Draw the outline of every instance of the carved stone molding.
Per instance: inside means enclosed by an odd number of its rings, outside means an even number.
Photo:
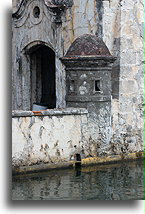
[[[13,19],[17,22],[17,20],[22,20],[22,22],[19,27],[23,25],[28,17],[30,11],[30,19],[31,19],[33,24],[39,24],[42,19],[42,15],[41,8],[44,8],[39,6],[42,6],[42,2],[43,3],[47,6],[48,10],[47,12],[50,13],[53,18],[52,20],[57,23],[61,23],[62,22],[61,19],[62,14],[67,8],[72,7],[73,3],[73,0],[40,0],[42,1],[36,0],[22,0],[20,4],[19,5],[18,10],[14,13],[12,15]],[[32,12],[29,10],[34,10],[36,9],[36,16],[37,16],[37,13],[40,13],[38,16],[39,17],[35,17],[35,10],[34,12],[32,11]],[[31,3],[32,5],[32,9],[28,9],[28,8]],[[34,6],[35,4],[35,8]]]

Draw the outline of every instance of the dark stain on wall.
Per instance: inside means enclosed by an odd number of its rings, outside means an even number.
[[[112,83],[112,98],[115,99],[119,99],[119,86],[120,70],[120,38],[115,38],[114,41],[114,54],[116,55],[117,59],[114,63],[112,69],[111,79]]]
[[[103,35],[103,22],[102,24],[103,16],[103,4],[102,0],[96,0],[96,4],[98,17],[97,24],[97,29],[96,36],[101,37],[102,39]]]

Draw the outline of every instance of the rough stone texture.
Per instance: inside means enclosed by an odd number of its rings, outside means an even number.
[[[111,135],[111,63],[116,59],[111,56],[103,41],[95,36],[89,35],[85,35],[77,38],[66,54],[62,59],[62,61],[66,66],[66,84],[67,88],[66,101],[67,106],[72,107],[78,108],[80,106],[88,109],[88,131],[90,135],[89,144],[90,147],[93,147],[93,153],[91,152],[88,154],[91,156],[102,156],[109,154]],[[88,51],[89,47],[93,49]]]
[[[52,0],[52,2],[56,5],[60,5],[66,7],[72,7],[73,3],[73,0]]]
[[[61,13],[61,17],[58,17],[59,25],[56,21],[56,15],[41,1],[37,0],[35,1],[31,0],[26,6],[22,18],[13,20],[13,61],[13,105],[15,110],[29,110],[29,96],[30,92],[29,83],[30,76],[29,75],[29,58],[24,54],[23,50],[35,45],[36,40],[38,43],[42,42],[46,44],[54,50],[56,55],[56,77],[57,87],[56,91],[57,101],[57,107],[63,108],[65,105],[66,84],[64,68],[59,59],[59,58],[64,56],[75,39],[84,34],[92,34],[101,37],[107,46],[111,54],[117,57],[113,67],[112,78],[112,108],[111,112],[112,116],[111,121],[111,140],[109,146],[108,154],[121,154],[131,152],[143,151],[143,72],[143,4],[143,0],[127,0],[129,1],[121,0],[100,1],[96,0],[73,0],[73,6]],[[42,16],[36,21],[31,14],[31,10],[37,1],[43,11]],[[17,0],[13,0],[13,12],[17,11],[20,5],[21,1]],[[100,111],[100,119],[103,125],[106,122]],[[86,93],[84,86],[80,88],[81,93]],[[90,147],[92,142],[90,139]]]
[[[13,33],[12,44],[13,55],[12,53],[12,73],[13,89],[12,93],[13,97],[13,110],[29,110],[31,109],[30,105],[31,95],[30,96],[31,90],[30,86],[31,78],[31,74],[29,50],[33,47],[40,45],[44,45],[44,44],[50,48],[55,51],[56,75],[56,83],[57,81],[56,90],[56,96],[57,100],[56,107],[65,107],[65,74],[62,68],[61,61],[60,63],[59,57],[62,56],[62,51],[63,49],[61,39],[61,25],[55,22],[56,18],[55,14],[53,12],[49,11],[47,6],[41,1],[36,1],[30,0],[19,12],[19,9],[13,19],[12,26]],[[40,10],[40,15],[38,19],[33,16],[33,10],[35,6],[39,6]]]
[[[68,50],[65,56],[65,57],[80,56],[111,56],[111,55],[108,49],[105,44],[102,40],[103,39],[98,38],[97,36],[88,34],[84,34],[76,39],[72,44]]]
[[[66,13],[65,22],[62,23],[63,42],[64,50],[64,54],[65,54],[67,50],[75,39],[80,36],[84,34],[95,34],[97,30],[97,26],[98,14],[96,8],[96,0],[74,0],[74,3],[71,9],[67,10]]]
[[[88,131],[90,135],[90,139],[89,140],[90,146],[94,148],[92,153],[90,153],[90,156],[96,156],[107,155],[109,152],[109,145],[111,138],[111,64],[116,60],[110,53],[108,49],[102,40],[96,36],[87,34],[85,34],[74,41],[70,47],[66,54],[61,60],[65,64],[66,68],[66,84],[67,88],[66,93],[66,102],[67,106],[72,107],[78,108],[80,106],[88,109]]]
[[[64,162],[76,159],[75,155],[80,154],[82,158],[84,154],[87,157],[87,144],[84,143],[89,141],[89,135],[84,130],[87,125],[87,111],[79,109],[76,115],[73,111],[74,110],[66,109],[66,116],[62,111],[59,115],[55,112],[53,114],[40,116],[19,116],[17,112],[17,116],[13,117],[12,122],[12,142],[13,140],[12,149],[12,166],[14,167],[25,166],[44,163],[55,163]]]
[[[112,54],[116,55],[119,58],[114,66],[114,70],[112,75],[113,87],[113,93],[118,96],[113,96],[112,105],[112,138],[111,143],[114,154],[118,154],[128,152],[139,151],[143,150],[143,0],[127,1],[120,1],[112,0],[109,5],[104,2],[103,29],[103,38]]]

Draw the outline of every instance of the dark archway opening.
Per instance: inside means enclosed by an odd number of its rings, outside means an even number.
[[[56,107],[56,95],[55,76],[55,54],[53,50],[46,46],[42,45],[38,45],[32,48],[31,49],[30,57],[31,69],[31,107],[34,111],[34,105],[43,106],[49,109],[57,108]]]

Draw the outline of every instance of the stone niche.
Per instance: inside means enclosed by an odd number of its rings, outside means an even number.
[[[111,75],[112,65],[116,58],[111,55],[108,49],[103,41],[99,38],[94,35],[85,34],[85,35],[78,37],[72,44],[63,58],[60,59],[65,66],[66,72],[66,99],[67,107],[78,107],[87,108],[89,113],[88,118],[88,129],[91,135],[91,142],[94,142],[95,149],[99,155],[99,148],[101,143],[101,152],[103,151],[102,147],[107,153],[107,148],[109,144],[111,136],[111,82]]]

